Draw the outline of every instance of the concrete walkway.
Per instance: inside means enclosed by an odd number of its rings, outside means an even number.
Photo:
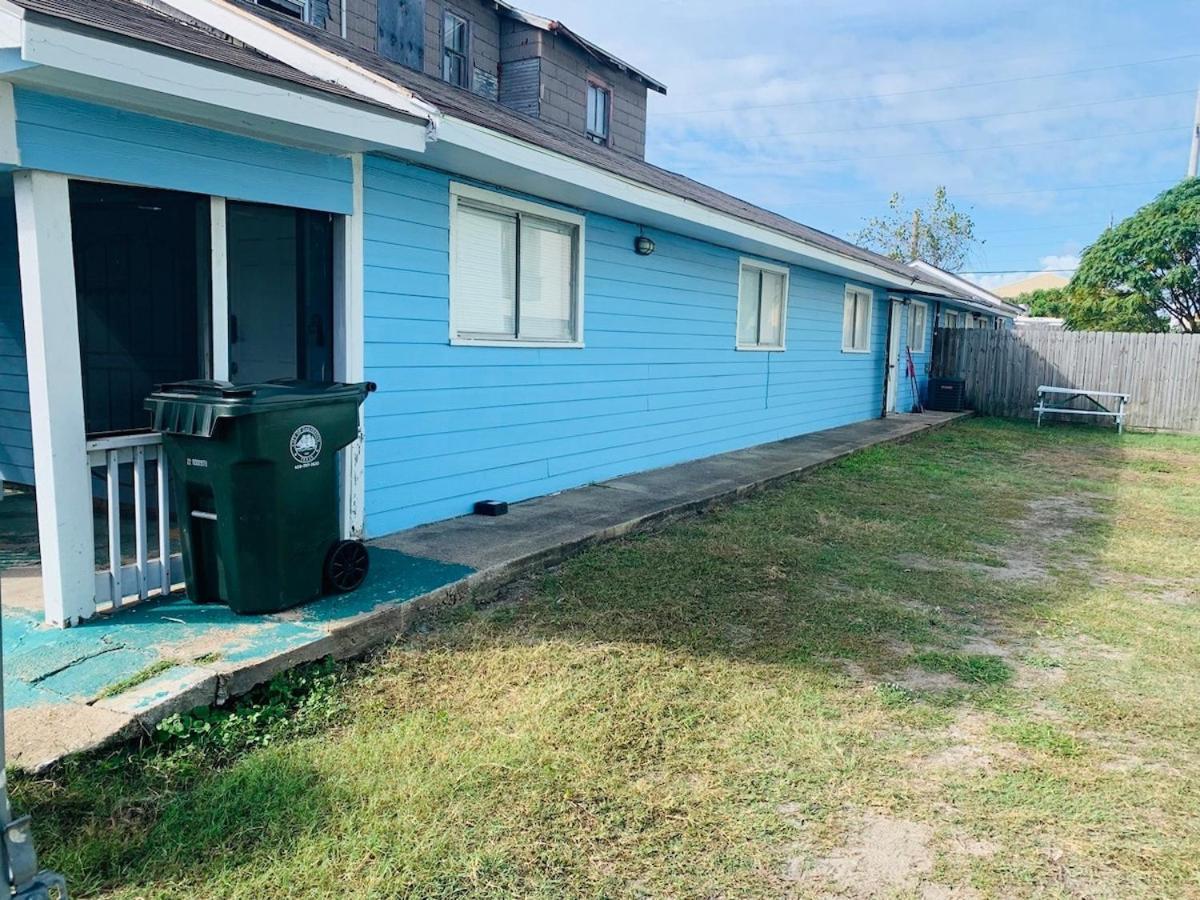
[[[149,729],[167,716],[239,695],[290,667],[325,657],[349,658],[405,632],[423,611],[493,591],[510,581],[558,563],[591,544],[662,525],[673,519],[728,501],[867,447],[896,440],[951,423],[962,414],[925,413],[864,422],[624,477],[516,504],[504,518],[462,517],[404,531],[372,542],[372,569],[367,584],[355,594],[325,598],[301,608],[273,615],[240,618],[221,606],[195,605],[179,594],[63,631],[42,626],[37,612],[8,602],[3,607],[6,719],[10,765],[42,771],[66,755],[110,744]]]

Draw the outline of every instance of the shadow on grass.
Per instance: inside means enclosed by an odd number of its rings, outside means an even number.
[[[505,779],[533,764],[542,780],[533,814],[546,820],[577,815],[570,777],[542,760],[544,745],[508,739],[505,720],[547,740],[596,744],[595,760],[637,760],[634,769],[661,762],[663,734],[706,720],[704,678],[714,696],[794,672],[836,687],[847,674],[888,684],[908,666],[955,679],[956,690],[931,690],[946,704],[961,703],[981,692],[1009,690],[1007,664],[990,652],[970,648],[1043,622],[1058,600],[1087,581],[1079,557],[1100,552],[1111,536],[1113,483],[1127,463],[1123,442],[1105,433],[981,420],[925,436],[909,444],[868,450],[797,482],[657,533],[599,547],[508,593],[521,601],[446,611],[443,623],[407,640],[343,688],[354,711],[341,717],[354,766],[343,776],[314,764],[316,741],[295,738],[214,767],[188,756],[192,768],[180,775],[165,750],[79,761],[49,781],[17,780],[18,803],[32,810],[46,858],[86,891],[151,884],[196,882],[293,853],[299,837],[341,820],[339,791],[354,780],[358,806],[394,802],[376,816],[402,819],[407,804],[427,803],[428,821],[488,840],[487,816],[457,807],[464,785],[484,773],[497,820],[506,813]],[[442,728],[468,697],[498,730],[485,740],[471,728]],[[1039,499],[1083,496],[1080,507],[1054,506],[1062,517],[1033,515]],[[814,700],[786,708],[786,715],[832,715]],[[617,767],[600,766],[590,789],[601,795]],[[516,673],[508,664],[530,648],[545,648]],[[628,660],[641,647],[654,656],[639,668]],[[412,823],[404,838],[417,844],[429,838]],[[721,679],[732,668],[740,671],[736,686]]]

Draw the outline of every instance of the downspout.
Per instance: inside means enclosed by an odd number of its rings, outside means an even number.
[[[340,35],[342,39],[348,39],[348,29],[347,12],[348,0],[341,0],[340,9]]]

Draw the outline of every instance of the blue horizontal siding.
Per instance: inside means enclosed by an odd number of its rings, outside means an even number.
[[[0,175],[0,481],[22,484],[32,484],[34,479],[32,444],[22,307],[18,266],[17,234],[10,175]]]
[[[657,252],[645,258],[631,252],[636,225],[587,213],[584,350],[453,346],[449,345],[449,175],[373,156],[365,161],[365,354],[367,374],[380,388],[366,403],[367,528],[374,535],[469,512],[473,501],[487,497],[515,501],[579,485],[878,416],[880,407],[886,322],[886,292],[876,288],[871,354],[840,352],[844,280],[810,270],[791,269],[786,352],[741,352],[734,349],[739,253],[669,233],[653,232]]]
[[[23,166],[84,177],[340,213],[352,212],[352,168],[347,159],[25,89],[15,89],[17,136]]]

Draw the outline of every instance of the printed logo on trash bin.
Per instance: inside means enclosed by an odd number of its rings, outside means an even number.
[[[322,446],[322,438],[318,428],[306,424],[298,427],[293,433],[290,440],[290,450],[291,454],[298,464],[297,468],[309,467],[317,465]]]

